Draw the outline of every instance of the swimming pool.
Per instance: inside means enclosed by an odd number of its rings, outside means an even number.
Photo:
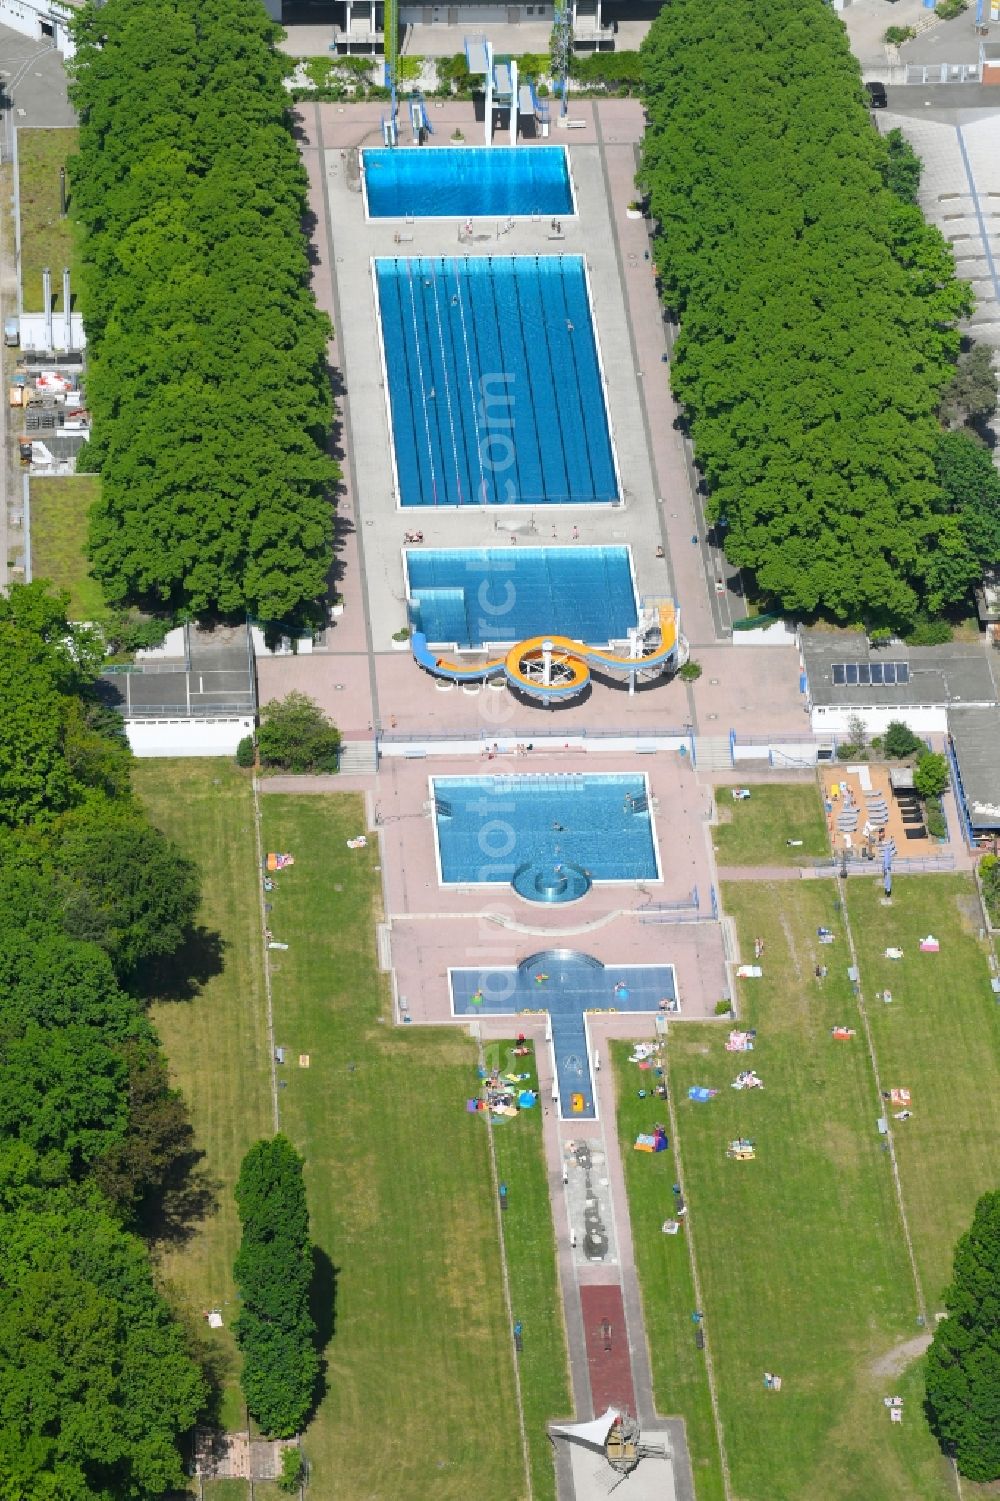
[[[411,628],[424,634],[430,643],[472,649],[491,643],[516,642],[549,632],[594,645],[624,639],[639,621],[629,547],[621,546],[591,547],[507,547],[487,549],[410,549],[405,555]]]
[[[566,149],[562,146],[492,147],[445,147],[429,149],[368,149],[361,152],[367,215],[372,218],[569,216],[575,211]]]
[[[641,774],[524,774],[520,775],[431,778],[431,794],[434,805],[440,878],[443,884],[510,884],[529,900],[552,903],[575,900],[594,882],[659,880],[660,872],[646,777]]]
[[[552,1045],[559,1096],[559,1114],[562,1119],[597,1119],[593,1085],[592,1058],[586,1012],[658,1013],[663,1003],[677,998],[675,967],[642,965],[607,966],[589,955],[569,950],[547,950],[532,955],[514,969],[452,969],[448,970],[454,1016],[516,1015],[520,1012],[548,1011],[552,1025]],[[652,1074],[644,1082],[653,1084]]]
[[[374,265],[394,450],[395,476],[401,506],[530,505],[614,502],[619,491],[584,259],[578,256],[376,259]]]

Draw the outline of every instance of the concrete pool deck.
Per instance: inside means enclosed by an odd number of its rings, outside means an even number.
[[[638,472],[646,475],[645,499],[621,506],[536,507],[536,532],[519,534],[526,543],[572,545],[575,524],[581,545],[632,544],[639,592],[654,596],[673,594],[681,604],[681,626],[705,672],[693,687],[660,680],[624,703],[621,685],[597,683],[584,698],[552,714],[519,705],[506,691],[484,690],[479,698],[440,690],[390,639],[406,618],[401,556],[404,531],[419,525],[429,546],[485,547],[510,538],[499,522],[529,523],[530,507],[480,510],[396,511],[390,495],[385,396],[382,388],[368,262],[372,253],[399,254],[391,221],[365,227],[360,193],[346,187],[346,153],[350,148],[380,144],[381,105],[301,105],[296,111],[296,134],[309,179],[315,293],[338,332],[330,347],[331,364],[342,373],[338,446],[343,465],[333,583],[342,607],[312,656],[257,661],[262,703],[295,687],[313,696],[332,714],[348,740],[371,739],[377,726],[411,736],[453,730],[473,737],[503,726],[557,725],[573,735],[614,722],[641,735],[655,727],[691,725],[705,733],[790,731],[803,725],[794,647],[728,647],[728,614],[744,612],[736,595],[715,593],[715,576],[737,585],[736,572],[711,554],[693,495],[689,460],[663,362],[668,344],[650,259],[649,224],[626,218],[643,124],[638,100],[579,101],[572,106],[584,129],[552,133],[551,144],[567,143],[577,182],[587,181],[588,218],[564,222],[564,241],[548,241],[548,223],[524,223],[496,243],[503,253],[562,250],[588,254],[608,385],[620,461],[630,433]],[[479,139],[471,104],[451,100],[433,111],[435,141],[446,145],[457,124],[471,143]],[[406,227],[414,255],[435,251],[429,236],[443,234],[442,253],[459,252],[455,220]],[[615,322],[613,371],[603,327]],[[349,289],[359,277],[363,296],[352,302]],[[627,424],[619,423],[617,408],[625,405]]]
[[[599,148],[574,142],[570,155],[580,217],[563,221],[563,239],[552,240],[549,220],[516,220],[510,233],[497,235],[496,223],[481,223],[474,243],[460,244],[458,221],[424,220],[405,227],[413,243],[397,244],[398,221],[365,221],[361,192],[352,184],[348,158],[333,150],[325,152],[325,188],[328,196],[340,317],[338,358],[349,375],[347,407],[349,432],[357,473],[373,651],[391,651],[391,634],[407,624],[400,554],[405,530],[420,526],[427,547],[472,547],[496,544],[499,526],[524,528],[525,540],[548,541],[553,527],[567,535],[575,522],[589,541],[627,541],[633,543],[638,591],[655,598],[672,593],[667,560],[654,556],[659,524],[656,488],[643,424],[637,377],[620,283]],[[586,254],[590,273],[592,313],[601,352],[609,417],[617,454],[623,503],[615,508],[591,505],[398,509],[394,494],[389,425],[370,264],[378,256],[495,255]],[[539,357],[534,380],[555,381],[561,377]],[[336,106],[321,106],[319,113],[324,116]],[[527,533],[533,517],[538,531]]]

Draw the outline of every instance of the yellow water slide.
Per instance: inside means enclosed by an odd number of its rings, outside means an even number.
[[[413,633],[412,648],[415,661],[433,675],[459,682],[482,681],[502,673],[510,685],[546,702],[567,699],[581,692],[590,680],[591,667],[632,675],[671,664],[680,654],[679,613],[673,602],[665,601],[655,606],[660,640],[651,650],[636,655],[608,652],[559,635],[531,637],[514,645],[504,655],[474,665],[434,656],[421,633]]]

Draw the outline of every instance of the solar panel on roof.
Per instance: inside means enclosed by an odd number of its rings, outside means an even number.
[[[843,664],[835,664],[832,669],[834,685],[843,685],[845,681],[845,668]]]
[[[908,664],[904,663],[896,663],[896,677],[897,683],[904,684],[908,683],[909,679],[909,673]]]
[[[883,684],[883,664],[879,663],[872,663],[870,666],[870,675],[872,684]]]
[[[896,681],[896,663],[886,663],[883,667],[884,683],[888,685],[894,685]]]
[[[857,664],[845,664],[846,682],[849,685],[856,685],[858,681],[858,668]]]

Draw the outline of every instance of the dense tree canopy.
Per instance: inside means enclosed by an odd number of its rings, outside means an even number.
[[[301,1158],[283,1135],[256,1143],[245,1156],[235,1194],[242,1227],[242,1240],[234,1271],[243,1304],[235,1330],[244,1359],[243,1390],[249,1409],[266,1433],[283,1437],[294,1435],[305,1421],[313,1402],[319,1369],[315,1329],[309,1309],[312,1256]]]
[[[94,695],[100,651],[90,634],[67,625],[64,599],[33,586],[14,586],[0,601],[0,1014],[0,1498],[4,1501],[151,1501],[184,1483],[177,1438],[191,1426],[205,1398],[204,1382],[185,1352],[183,1334],[156,1293],[146,1251],[123,1227],[139,1224],[191,1153],[191,1132],[182,1100],[170,1087],[154,1030],[125,980],[148,959],[177,951],[186,938],[198,893],[191,868],[162,836],[149,828],[131,794],[127,744]]]
[[[199,893],[196,868],[157,830],[127,806],[113,810],[94,802],[63,820],[59,832],[59,857],[66,928],[79,936],[92,939],[109,951],[120,974],[129,974],[148,961],[176,951],[190,927],[198,905]]]
[[[900,626],[963,597],[977,570],[959,519],[944,506],[935,471],[936,411],[959,347],[954,322],[971,308],[971,293],[955,279],[950,249],[913,203],[914,173],[907,153],[872,131],[842,23],[821,0],[736,0],[722,8],[694,0],[674,0],[661,10],[643,47],[648,121],[641,172],[659,227],[656,260],[666,302],[681,320],[672,369],[673,389],[686,407],[699,463],[710,486],[710,512],[725,528],[727,556],[753,574],[762,593],[790,611]]]
[[[278,31],[257,0],[179,0],[166,9],[155,0],[110,0],[80,13],[73,96],[81,118],[80,153],[72,171],[74,211],[83,228],[83,297],[88,333],[88,398],[95,424],[86,462],[102,474],[102,489],[91,527],[92,562],[110,601],[166,602],[200,611],[245,612],[276,621],[300,613],[324,594],[332,540],[331,486],[337,471],[324,449],[332,412],[325,359],[329,325],[313,301],[303,234],[306,180],[289,127],[285,60],[273,48]]]
[[[926,1367],[926,1403],[933,1426],[946,1451],[955,1457],[960,1472],[972,1480],[986,1483],[1000,1478],[1000,1192],[991,1192],[980,1198],[970,1230],[957,1242],[952,1283],[945,1297],[947,1317],[937,1324]]]
[[[1000,561],[1000,475],[994,465],[991,453],[967,430],[942,433],[938,439],[935,456],[937,478],[948,509],[958,517],[968,547],[981,565],[993,565]]]
[[[41,585],[16,586],[7,596],[0,595],[0,825],[18,826],[50,817],[76,803],[88,781],[87,745],[98,738],[86,725],[87,707],[82,697],[99,658],[99,646],[88,629],[70,626],[66,616],[67,596],[49,596]],[[72,762],[68,754],[71,741],[78,751]],[[102,780],[106,771],[98,764],[97,777]],[[115,758],[115,748],[107,744],[108,754]]]
[[[152,1285],[145,1250],[108,1216],[96,1191],[39,1189],[30,1157],[6,1148],[0,1160],[0,1467],[5,1501],[111,1501],[158,1496],[185,1483],[174,1434],[192,1426],[205,1396],[203,1379],[185,1352],[182,1337]]]

